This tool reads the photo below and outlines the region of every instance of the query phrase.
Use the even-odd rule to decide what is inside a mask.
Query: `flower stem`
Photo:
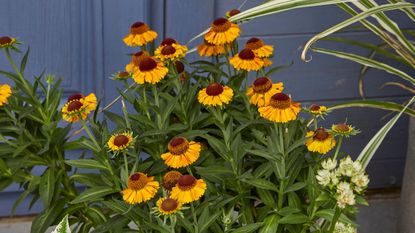
[[[191,209],[194,223],[195,231],[195,233],[199,233],[198,225],[198,221],[197,218],[196,213],[195,211],[193,201],[191,204]]]
[[[159,99],[159,95],[157,89],[158,88],[154,85],[152,85],[152,90],[154,97],[154,99],[156,107],[160,110],[159,108],[160,106]],[[156,112],[157,120],[158,129],[162,129],[162,125],[161,118],[160,114]]]
[[[335,212],[333,218],[331,222],[330,228],[328,232],[329,233],[333,233],[335,228],[335,226],[341,214],[341,212],[340,208],[336,207]]]
[[[122,109],[123,113],[127,128],[130,130],[131,130],[131,126],[130,122],[128,118],[128,114],[126,106],[124,101],[122,97],[121,101],[122,105]]]
[[[314,130],[317,130],[318,128],[318,123],[317,118],[315,115],[313,119],[314,126]]]
[[[124,161],[125,171],[125,175],[127,181],[129,177],[128,162],[126,151],[124,151],[123,154]]]
[[[81,115],[79,115],[81,123],[86,132],[90,138],[93,142],[95,147],[96,147],[97,153],[100,149],[100,147],[95,137],[92,133],[84,120],[83,120]]]
[[[344,136],[340,136],[337,146],[335,153],[333,157],[333,159],[337,159],[337,157],[339,153],[340,148],[343,140]]]

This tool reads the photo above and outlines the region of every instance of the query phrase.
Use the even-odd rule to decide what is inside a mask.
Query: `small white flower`
[[[331,158],[327,158],[329,159],[324,160],[321,164],[323,168],[330,171],[336,168],[337,164],[337,160]]]
[[[317,179],[319,184],[323,186],[328,186],[330,184],[331,178],[331,172],[327,170],[322,169],[317,172],[316,179]]]
[[[369,179],[367,175],[360,173],[362,174],[358,174],[354,176],[351,180],[356,186],[361,187],[366,187],[368,185],[369,181]]]
[[[356,201],[355,200],[355,196],[352,190],[345,190],[345,191],[338,193],[337,198],[336,196],[337,201],[337,205],[342,209],[346,207],[346,205],[351,205],[349,206],[355,205]]]
[[[349,183],[345,182],[340,182],[337,186],[337,193],[341,193],[349,191],[351,191],[351,187]]]
[[[350,157],[350,156],[347,157],[341,160],[339,165],[338,172],[342,175],[346,176],[351,177],[358,172],[360,172],[361,168],[360,162],[355,164]],[[357,169],[360,164],[360,169],[357,170],[356,167]]]
[[[350,224],[346,224],[339,222],[337,222],[335,228],[334,233],[357,233],[357,229],[351,225]]]
[[[337,173],[333,172],[331,172],[331,178],[330,176],[332,185],[337,185],[339,183],[339,179]]]

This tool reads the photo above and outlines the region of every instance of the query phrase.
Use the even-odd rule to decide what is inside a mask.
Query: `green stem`
[[[90,138],[93,142],[95,147],[96,147],[97,152],[100,151],[100,147],[97,141],[96,140],[95,136],[93,135],[86,123],[85,120],[83,120],[81,115],[79,115],[81,123],[86,132]]]
[[[151,120],[151,118],[150,114],[148,110],[148,103],[147,96],[146,85],[143,85],[143,95],[142,93],[143,97],[142,95],[144,102],[144,103],[146,107],[146,112],[145,110],[148,119]]]
[[[131,130],[131,126],[130,122],[128,118],[128,114],[126,106],[124,101],[122,97],[121,101],[122,105],[122,109],[124,117],[126,123],[127,129]]]
[[[317,118],[315,115],[313,120],[314,126],[314,130],[317,130],[318,128],[318,123]]]
[[[337,159],[337,157],[339,153],[340,148],[343,141],[344,136],[340,136],[337,146],[335,153],[333,157],[333,159]]]
[[[335,212],[333,218],[331,222],[330,228],[328,232],[329,233],[333,233],[337,222],[340,217],[341,213],[341,212],[340,208],[336,207]]]
[[[160,110],[159,107],[160,107],[158,91],[156,85],[152,85],[152,90],[154,97],[154,99],[156,107]],[[161,117],[159,113],[156,113],[157,119],[157,121],[158,129],[162,129],[162,126]]]
[[[193,201],[191,204],[191,210],[193,218],[195,230],[195,233],[199,233],[198,224],[198,222],[194,206]]]
[[[129,176],[128,163],[127,154],[125,150],[123,153],[124,162],[125,170],[125,175],[127,181]]]

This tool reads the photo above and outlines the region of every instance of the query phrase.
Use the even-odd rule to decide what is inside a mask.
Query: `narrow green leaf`
[[[263,222],[260,222],[256,223],[252,223],[236,229],[231,232],[233,233],[250,233],[255,231],[264,225],[264,223]]]
[[[51,233],[71,233],[71,231],[69,225],[68,219],[68,215],[65,215],[65,216],[57,226],[53,232]]]
[[[279,223],[282,224],[301,224],[305,223],[309,221],[309,219],[306,215],[297,213],[295,214],[293,214],[285,216],[279,220]]]
[[[70,202],[71,204],[75,204],[89,201],[96,201],[101,199],[105,196],[114,193],[118,192],[117,191],[110,187],[104,186],[97,186],[99,187],[95,187],[88,189],[75,198],[75,199]]]
[[[79,168],[88,169],[109,170],[108,169],[105,165],[102,164],[98,161],[90,159],[82,159],[78,160],[66,160],[65,163],[71,166]]]
[[[405,109],[403,105],[392,102],[383,101],[369,100],[351,100],[353,101],[348,101],[333,105],[329,107],[329,110],[333,110],[345,108],[356,107],[373,108],[387,110],[399,112],[404,110],[404,114],[405,113],[413,117],[415,117],[415,111],[409,108]]]
[[[33,220],[31,227],[31,233],[45,233],[48,227],[53,224],[56,220],[56,219],[60,214],[63,210],[63,209],[66,204],[65,200],[59,200],[53,205],[51,205],[51,208],[46,209],[39,215]]]
[[[246,183],[256,187],[259,188],[267,190],[278,191],[278,186],[277,186],[273,183],[269,181],[262,179],[243,179],[245,180],[241,180]]]
[[[259,232],[260,233],[266,233],[277,232],[279,224],[280,216],[277,214],[273,214],[268,216],[267,216],[264,221],[264,224]]]
[[[49,207],[51,202],[54,195],[55,183],[55,176],[54,171],[49,168],[43,174],[40,179],[39,192],[41,198],[46,209]]]
[[[305,187],[307,185],[303,182],[299,182],[295,183],[287,188],[285,191],[285,193],[287,193],[297,191]]]
[[[372,158],[382,142],[390,130],[394,125],[406,109],[415,101],[415,97],[413,97],[404,108],[400,113],[395,116],[386,124],[381,128],[369,142],[365,147],[360,154],[357,159],[358,160],[362,163],[362,164],[365,169]]]

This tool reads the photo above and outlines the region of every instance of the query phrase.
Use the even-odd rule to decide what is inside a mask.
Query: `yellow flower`
[[[315,115],[325,115],[327,112],[327,108],[326,106],[322,106],[314,104],[310,106],[308,110],[309,110],[309,112]]]
[[[148,25],[142,22],[135,22],[130,28],[130,33],[123,39],[124,43],[128,46],[142,46],[156,39],[157,38],[157,34],[154,30],[153,32]]]
[[[7,84],[0,84],[0,106],[3,106],[6,102],[7,104],[8,99],[11,95],[12,94],[12,90],[10,86]]]
[[[236,55],[235,56],[230,58],[230,62],[233,67],[238,70],[253,71],[253,70],[257,71],[263,67],[264,66],[264,62],[262,58],[257,57],[251,49],[247,48],[245,48]]]
[[[263,67],[269,67],[274,63],[268,58],[262,58],[262,59],[264,63]]]
[[[92,93],[87,96],[83,96],[82,94],[76,94],[69,97],[67,103],[63,106],[62,111],[62,115],[63,119],[69,122],[76,122],[80,120],[80,116],[84,121],[88,115],[91,111],[95,110],[97,105],[97,100],[95,94]]]
[[[209,106],[221,106],[224,104],[228,104],[232,99],[233,95],[233,91],[230,87],[224,86],[218,83],[212,83],[207,87],[199,91],[198,96],[198,100],[201,104]]]
[[[268,58],[273,55],[273,50],[274,50],[272,45],[265,45],[263,41],[264,40],[258,39],[260,38],[253,37],[246,42],[245,48],[248,48],[252,50],[255,54],[257,56],[261,58]]]
[[[212,44],[218,45],[222,45],[230,43],[234,41],[240,34],[240,30],[239,26],[235,24],[224,18],[219,18],[215,20],[214,20],[212,24],[211,25],[211,29],[205,34],[204,39],[208,42]]]
[[[163,180],[162,184],[163,188],[167,190],[168,191],[172,191],[172,188],[175,187],[179,179],[182,175],[180,172],[176,171],[173,170],[168,172],[163,176]]]
[[[129,177],[128,182],[128,187],[122,191],[124,201],[130,204],[136,204],[140,203],[145,202],[153,198],[157,192],[160,184],[156,181],[154,181],[154,177],[147,176],[146,174],[140,172],[136,172]]]
[[[150,57],[145,57],[141,59],[141,60],[137,71],[133,73],[133,78],[136,83],[141,84],[147,83],[156,84],[166,76],[168,72],[168,68],[165,67],[162,62],[156,61],[154,58]]]
[[[0,37],[0,49],[3,48],[9,48],[13,47],[14,44],[18,43],[16,39],[8,36],[4,36]]]
[[[309,131],[306,136],[307,137],[311,137],[306,141],[306,145],[308,150],[313,152],[317,152],[321,154],[325,154],[328,152],[335,146],[336,142],[332,135],[329,133],[323,128],[318,128],[317,130],[313,131]]]
[[[275,93],[271,98],[268,106],[264,106],[259,108],[258,110],[261,116],[271,121],[279,123],[285,123],[296,119],[297,115],[300,111],[300,104],[295,102],[287,95],[283,93]]]
[[[226,53],[226,50],[225,45],[215,45],[210,43],[205,40],[202,44],[198,45],[197,48],[199,55],[202,56],[208,57],[221,55]]]
[[[120,133],[112,135],[108,141],[107,144],[110,150],[116,153],[123,151],[128,148],[132,146],[133,140],[132,133],[130,132],[123,132],[125,133]]]
[[[199,143],[192,141],[189,142],[188,140],[182,137],[176,137],[169,142],[168,147],[169,152],[162,154],[161,157],[164,161],[166,165],[170,167],[177,168],[185,167],[193,163],[198,159],[200,155],[201,147]]]
[[[185,56],[188,49],[187,47],[178,43],[173,39],[171,38],[166,38],[155,51],[155,57],[161,60],[161,61],[170,60],[175,60],[181,58]]]
[[[250,98],[250,103],[259,106],[257,107],[261,107],[269,105],[271,97],[275,94],[277,93],[281,93],[283,90],[283,83],[281,82],[274,84],[272,82],[268,77],[258,77],[254,82],[252,86],[247,90],[247,94]]]
[[[357,134],[361,132],[359,130],[354,128],[352,125],[348,125],[345,123],[338,123],[340,124],[336,124],[332,125],[331,130],[332,134],[342,136],[349,137]]]
[[[226,12],[226,17],[229,18],[240,13],[241,11],[237,9],[233,9],[231,10]]]
[[[163,215],[169,215],[174,214],[180,210],[182,206],[182,205],[180,202],[175,199],[171,198],[165,198],[165,197],[159,199],[156,204],[158,209],[159,210],[157,211]]]
[[[203,195],[204,194],[207,187],[207,186],[203,179],[197,179],[191,175],[184,175],[179,178],[178,182],[174,188],[172,190],[171,194],[171,198],[173,198],[184,204],[199,200]]]
[[[138,71],[139,71],[139,65],[142,59],[150,56],[147,51],[141,51],[132,55],[132,58],[130,63],[126,65],[125,70],[130,73],[134,73]]]

